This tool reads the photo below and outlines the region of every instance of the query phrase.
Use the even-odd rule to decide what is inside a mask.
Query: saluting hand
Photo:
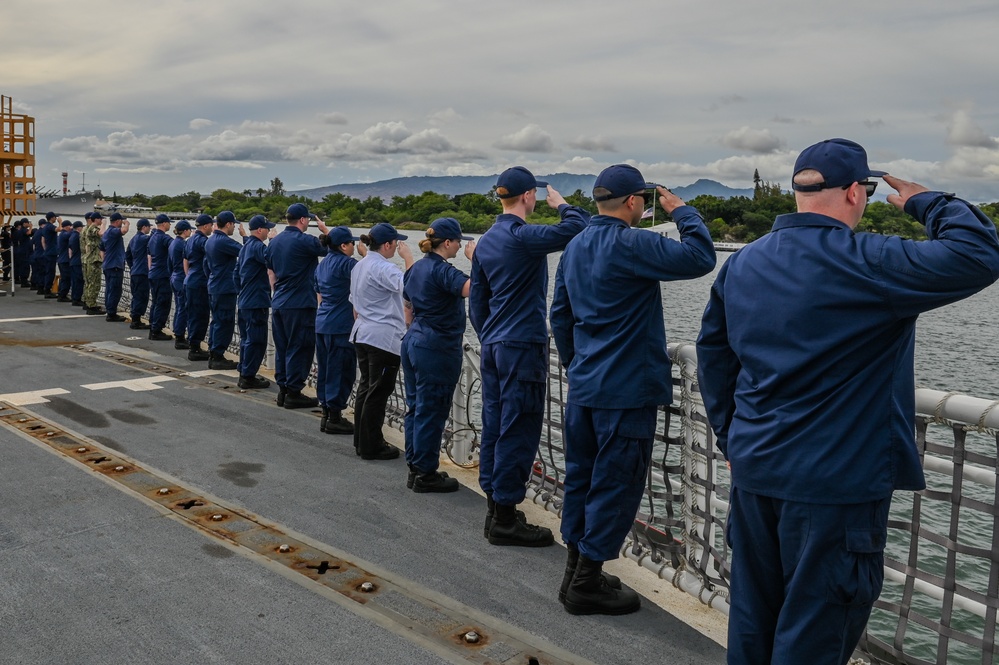
[[[886,174],[882,178],[888,185],[897,190],[898,194],[888,194],[887,201],[898,209],[904,212],[904,207],[909,198],[915,195],[929,190],[924,186]]]
[[[660,195],[659,200],[660,204],[667,213],[671,213],[677,208],[686,205],[684,201],[669,190],[661,186],[657,186],[657,191]]]
[[[471,261],[473,257],[474,251],[477,243],[473,240],[468,240],[464,247],[464,253],[467,259]]]
[[[241,222],[238,226],[239,235],[245,238],[247,236],[247,232],[243,224]]]
[[[546,201],[550,208],[556,209],[561,205],[567,203],[562,195],[549,184],[547,187],[547,196]]]

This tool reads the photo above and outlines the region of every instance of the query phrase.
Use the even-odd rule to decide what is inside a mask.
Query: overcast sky
[[[839,135],[864,144],[873,167],[978,201],[999,201],[999,4],[994,0],[884,0],[877,2],[583,0],[538,2],[270,0],[134,0],[3,0],[0,92],[14,98],[15,110],[36,117],[38,186],[59,188],[61,170],[70,171],[70,189],[99,184],[106,194],[257,189],[279,176],[289,190],[410,175],[488,175],[519,163],[539,173],[595,173],[608,164],[630,161],[649,179],[673,186],[708,177],[734,187],[750,187],[754,170],[787,188],[795,157],[806,145]]]

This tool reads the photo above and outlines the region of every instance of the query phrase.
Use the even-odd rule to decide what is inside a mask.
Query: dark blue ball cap
[[[328,237],[332,246],[338,247],[343,244],[348,243],[355,243],[360,240],[359,238],[354,236],[348,227],[344,226],[337,226],[330,229],[327,234]]]
[[[427,238],[436,238],[456,240],[472,240],[472,237],[462,235],[460,224],[455,218],[446,217],[436,219],[431,223],[427,233]]]
[[[275,224],[267,221],[263,215],[255,215],[248,221],[248,226],[250,231],[258,230],[262,228],[271,229],[275,227]]]
[[[516,166],[508,169],[501,173],[498,177],[495,189],[497,194],[501,198],[512,198],[539,187],[547,187],[548,183],[543,181],[538,181],[532,173],[524,167],[520,166]]]
[[[72,226],[72,222],[68,220],[63,220],[61,224],[61,228],[70,227]]]
[[[81,228],[85,226],[83,222],[81,221],[76,221],[72,223],[72,228]]]
[[[150,227],[151,225],[150,221],[146,218],[139,218],[136,223],[136,228],[139,229]]]
[[[217,221],[220,226],[223,226],[229,223],[237,224],[238,223],[234,214],[230,211],[226,210],[219,213],[216,218]]]
[[[176,233],[181,233],[187,231],[192,230],[192,225],[186,220],[181,220],[175,225],[174,229]]]
[[[206,225],[213,224],[214,220],[211,216],[207,214],[201,214],[196,218],[195,222],[195,226],[200,227]]]
[[[165,214],[161,213],[155,217],[155,222],[157,225],[163,223],[170,224],[171,220],[169,216]]]
[[[368,234],[374,244],[379,245],[395,240],[404,240],[408,237],[401,234],[391,225],[387,223],[379,223],[372,227]]]
[[[118,221],[122,221],[126,219],[121,213],[117,212],[115,212],[110,216],[109,221],[112,222]]]
[[[654,184],[646,182],[640,171],[633,166],[626,164],[617,164],[605,168],[596,178],[593,190],[593,197],[595,201],[604,201],[627,196],[655,188]]]
[[[99,212],[96,211],[92,213],[90,219],[93,220],[103,219],[103,215]]]
[[[286,219],[291,220],[296,220],[310,217],[309,209],[305,204],[299,203],[295,203],[288,207],[286,213]]]
[[[88,220],[92,219],[92,218],[94,214],[93,212],[88,212],[84,214],[84,219]]]
[[[50,211],[45,214],[45,218],[48,220],[57,217],[56,213]]]
[[[863,181],[872,176],[881,178],[888,172],[871,170],[868,165],[866,152],[862,146],[850,140],[839,138],[832,138],[808,147],[798,156],[794,168],[793,177],[804,170],[811,169],[820,172],[825,180],[821,183],[809,185],[798,185],[792,181],[792,188],[797,191],[816,191],[850,185],[855,182]]]

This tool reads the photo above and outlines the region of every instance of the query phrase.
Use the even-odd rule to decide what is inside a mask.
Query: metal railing
[[[999,662],[995,632],[999,610],[999,498],[997,451],[999,427],[999,402],[927,389],[916,389],[917,445],[923,458],[928,487],[922,492],[896,492],[893,498],[885,560],[885,587],[859,647],[872,662],[914,665]],[[673,365],[674,403],[661,409],[646,492],[630,535],[620,554],[726,615],[728,611],[729,555],[724,535],[729,495],[729,475],[706,418],[698,387],[694,346],[688,343],[668,346]],[[547,402],[542,436],[527,498],[560,516],[562,505],[562,480],[565,474],[563,433],[566,381],[557,357],[551,355]],[[455,464],[476,467],[481,415],[478,348],[466,344],[462,371],[441,448]],[[401,430],[406,408],[401,374],[387,406],[386,424]],[[121,308],[126,312],[130,295],[127,278]],[[229,350],[238,356],[238,331]],[[314,387],[316,371],[314,366],[308,384]]]

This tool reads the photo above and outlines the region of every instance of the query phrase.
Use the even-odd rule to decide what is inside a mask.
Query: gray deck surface
[[[725,649],[649,602],[636,614],[624,617],[572,617],[556,601],[566,552],[560,546],[534,550],[490,546],[481,535],[486,500],[466,487],[449,495],[417,495],[405,489],[405,462],[365,462],[356,457],[348,438],[321,434],[315,414],[276,408],[272,395],[227,393],[180,380],[162,383],[162,389],[143,392],[83,389],[81,385],[152,376],[145,372],[62,346],[68,343],[113,343],[184,370],[205,370],[207,363],[191,363],[168,342],[149,342],[147,333],[92,317],[12,322],[8,319],[80,314],[80,309],[24,292],[0,299],[0,394],[56,388],[70,391],[27,409],[196,488],[381,568],[395,582],[426,587],[595,663],[722,663]],[[235,553],[6,428],[0,427],[0,663],[449,663],[399,633],[384,628],[248,558]]]

